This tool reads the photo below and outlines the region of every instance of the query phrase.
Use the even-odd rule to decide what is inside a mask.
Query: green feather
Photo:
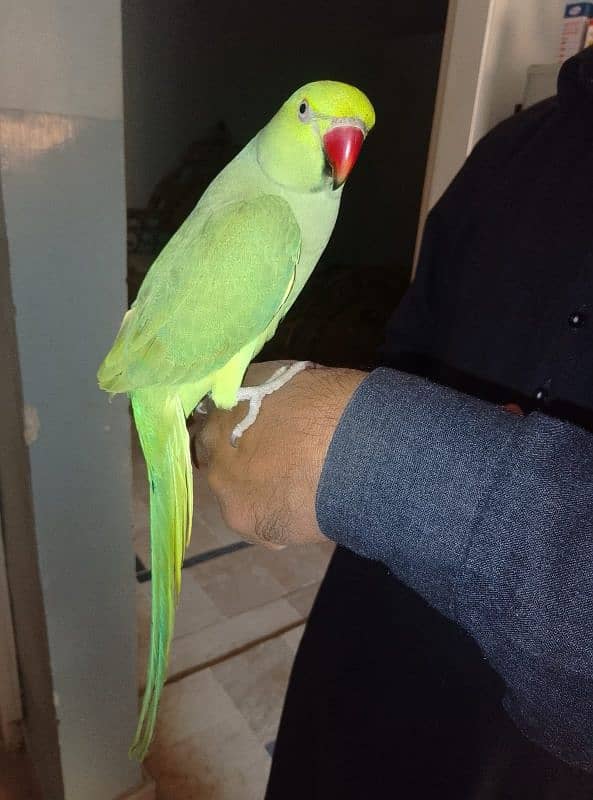
[[[183,555],[190,538],[193,501],[193,487],[188,436],[182,404],[178,396],[164,391],[144,389],[131,394],[134,417],[146,463],[150,490],[152,617],[149,660],[145,690],[136,734],[130,750],[131,755],[141,760],[145,757],[153,735],[160,695],[166,678],[169,653],[174,624],[174,613],[180,590]]]

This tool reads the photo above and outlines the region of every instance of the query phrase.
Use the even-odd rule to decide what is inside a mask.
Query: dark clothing
[[[593,772],[593,435],[583,429],[538,413],[522,417],[422,378],[381,368],[364,381],[352,399],[334,435],[319,484],[317,507],[320,529],[332,539],[365,557],[379,560],[436,609],[468,630],[506,685],[504,706],[521,731],[566,761]]]
[[[336,540],[383,563],[371,562],[338,548],[315,604],[293,669],[268,787],[267,800],[299,798],[501,798],[578,800],[593,797],[593,775],[576,767],[593,770],[593,442],[593,291],[593,53],[590,49],[563,65],[558,96],[502,123],[482,141],[428,219],[417,277],[389,326],[384,361],[389,366],[430,378],[424,380],[389,370],[378,371],[363,383],[341,422],[328,455],[318,495],[320,527]],[[519,419],[490,404],[517,402],[531,415]],[[506,705],[522,734],[502,708]]]

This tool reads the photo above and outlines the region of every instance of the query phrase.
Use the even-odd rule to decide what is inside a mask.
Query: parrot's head
[[[333,81],[320,81],[307,84],[295,92],[257,136],[257,151],[259,163],[268,176],[281,185],[296,191],[309,192],[340,189],[354,166],[365,138],[375,123],[375,113],[372,105],[363,92],[350,85]]]

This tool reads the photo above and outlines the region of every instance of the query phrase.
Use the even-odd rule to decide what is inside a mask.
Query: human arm
[[[563,759],[587,769],[593,769],[593,436],[576,427],[536,413],[521,417],[424,380],[390,370],[377,370],[362,384],[347,407],[330,445],[317,491],[317,516],[320,529],[330,538],[363,555],[382,561],[396,575],[443,613],[469,631],[506,684],[505,708],[521,730]]]
[[[358,553],[380,561],[440,611],[470,632],[507,685],[506,708],[521,730],[563,759],[589,770],[593,764],[593,651],[590,641],[593,601],[593,524],[593,444],[588,432],[536,413],[523,418],[426,380],[392,370],[377,370],[369,376],[352,371],[312,370],[265,400],[261,418],[235,451],[226,444],[225,435],[234,415],[216,415],[217,432],[211,443],[211,480],[230,523],[248,538],[280,544],[313,539],[323,534]]]

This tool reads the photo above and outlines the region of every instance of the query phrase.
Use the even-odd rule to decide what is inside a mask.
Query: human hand
[[[318,527],[315,510],[315,499],[319,480],[329,445],[345,406],[367,373],[353,370],[318,367],[300,372],[281,389],[265,397],[256,422],[241,437],[236,448],[230,442],[231,431],[247,412],[243,402],[230,412],[211,410],[205,425],[195,440],[199,461],[206,460],[208,482],[219,503],[223,517],[229,526],[247,540],[275,547],[326,539]],[[268,362],[252,365],[246,376],[245,385],[256,385],[265,381],[283,362]]]

